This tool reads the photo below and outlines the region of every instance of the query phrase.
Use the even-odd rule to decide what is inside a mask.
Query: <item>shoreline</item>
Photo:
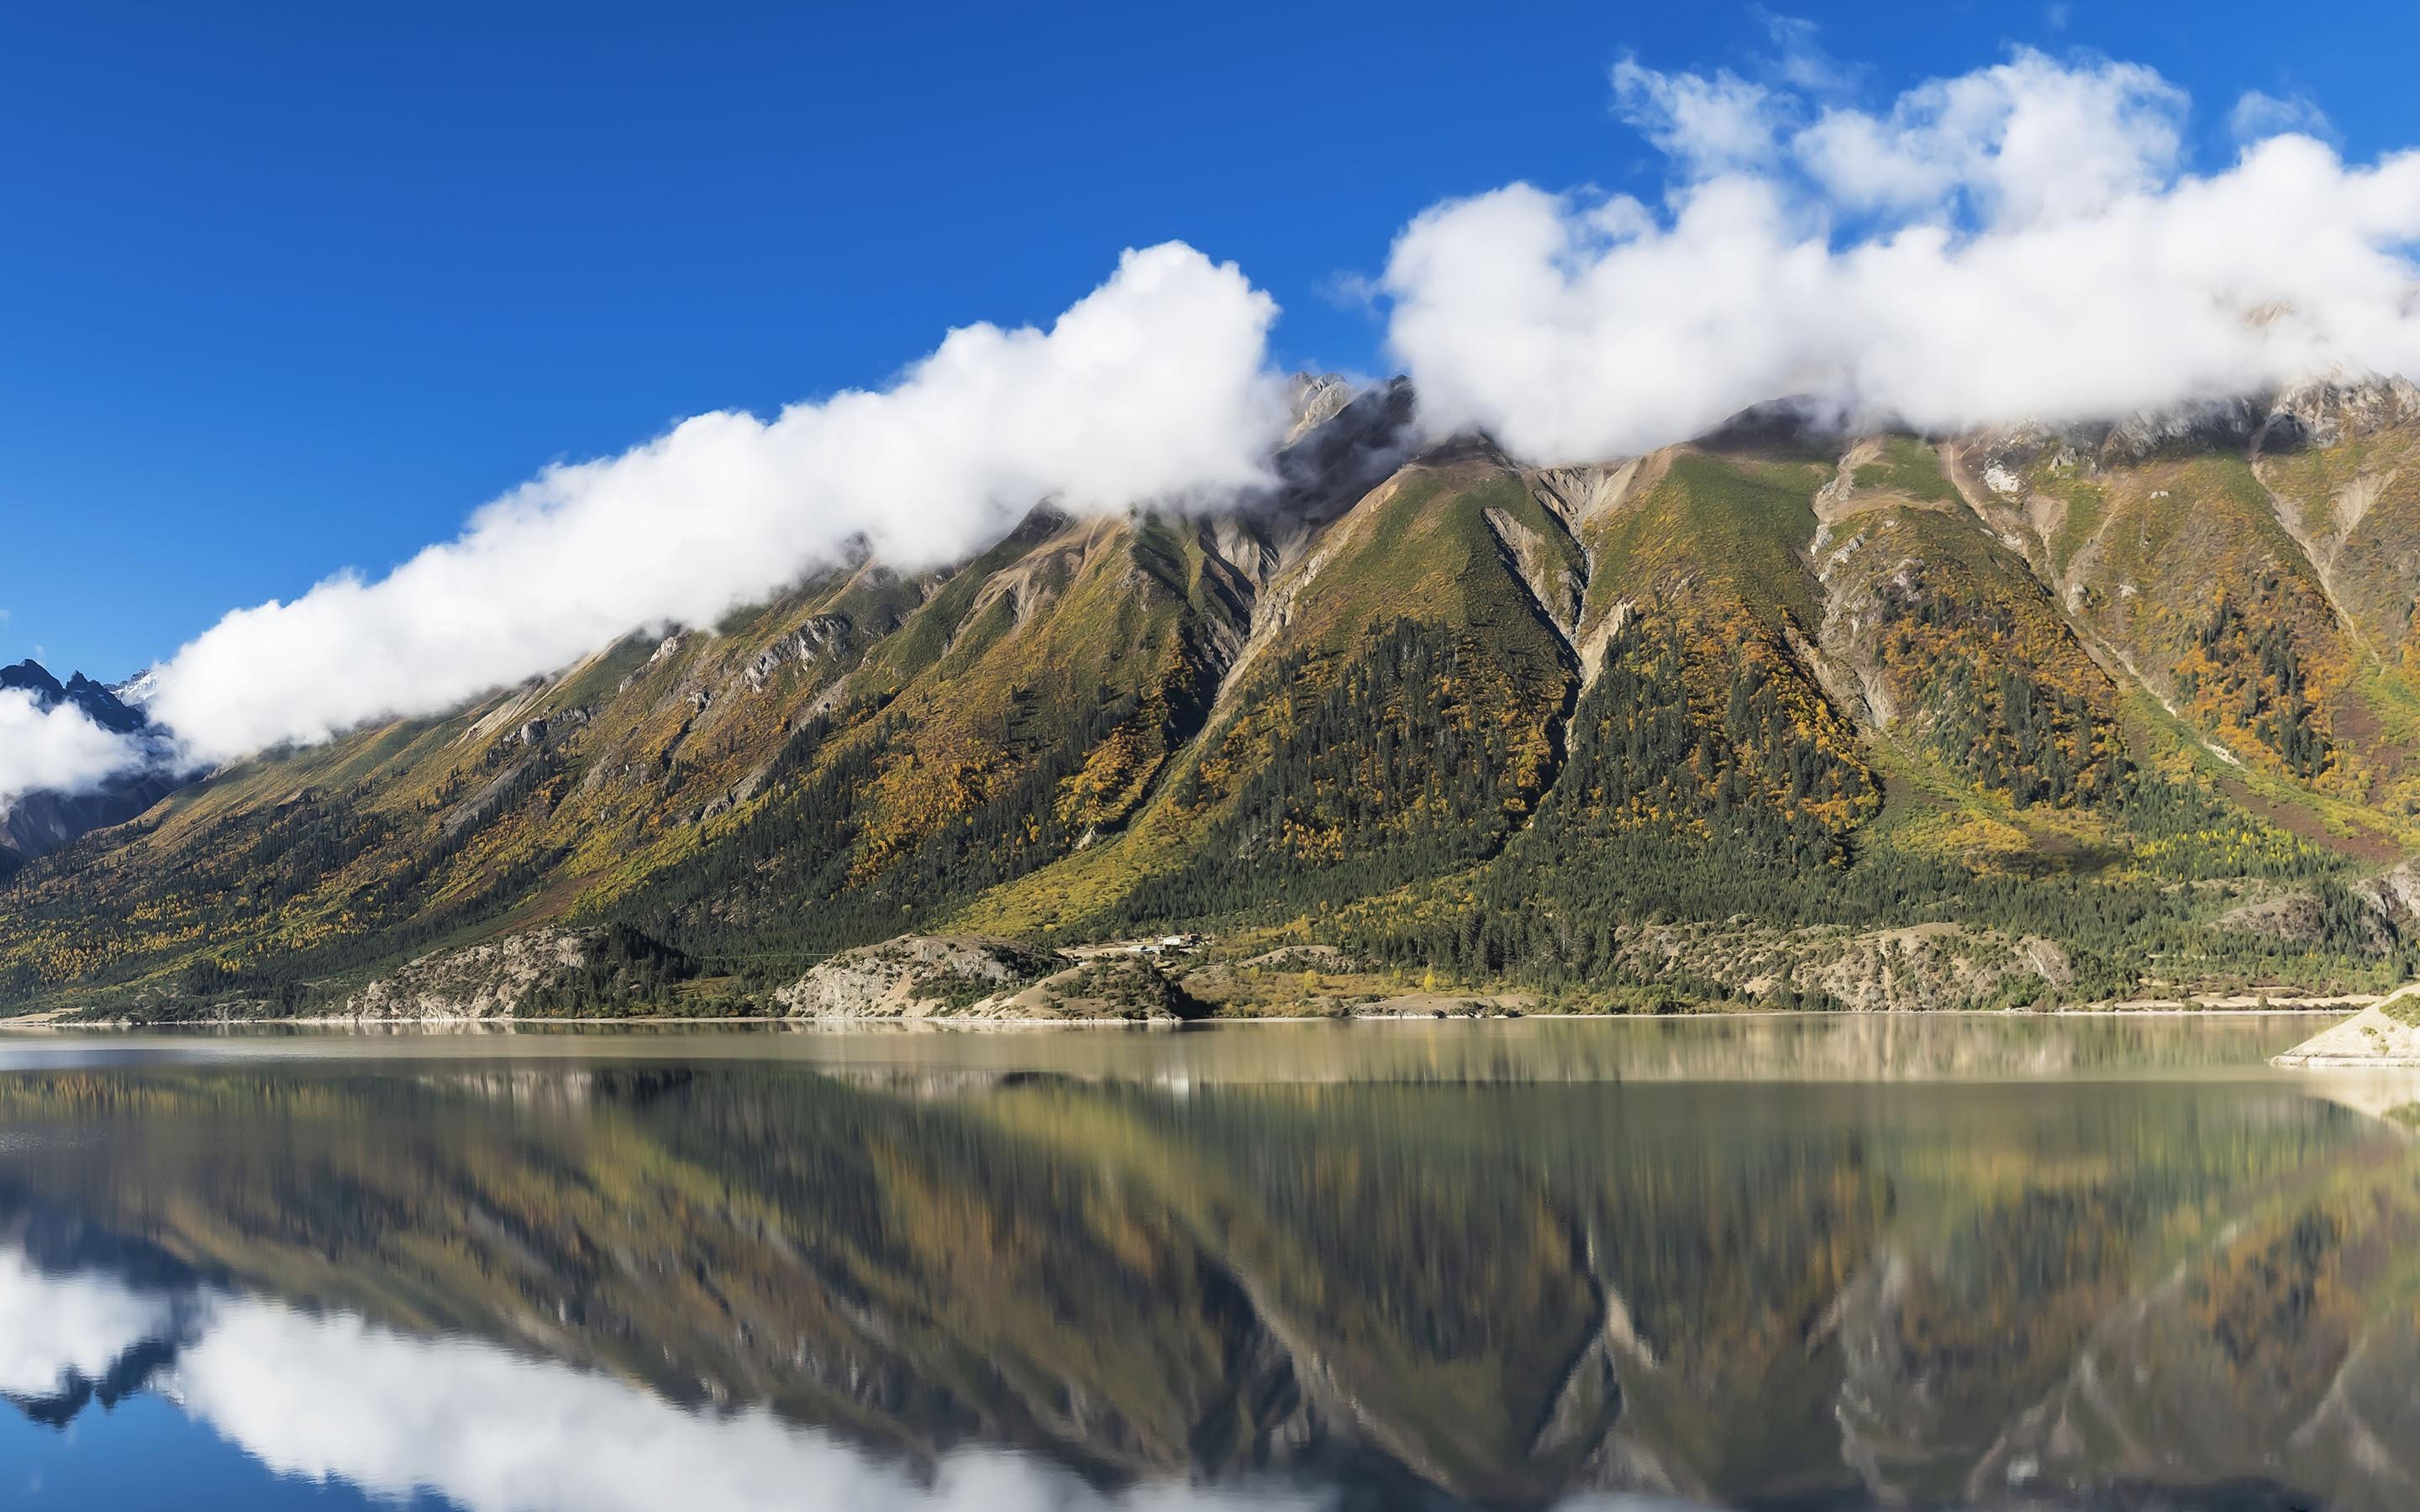
[[[2412,983],[2374,1001],[2350,1017],[2313,1035],[2271,1059],[2273,1065],[2284,1070],[2356,1071],[2420,1071],[2420,1024],[2407,1011],[2389,1012],[2388,1005],[2420,993],[2420,983]]]
[[[271,1028],[305,1030],[504,1030],[671,1027],[750,1029],[906,1028],[969,1031],[1050,1029],[1174,1030],[1259,1025],[1564,1022],[1685,1022],[1805,1019],[1851,1020],[2139,1018],[2346,1017],[2359,1013],[2395,995],[2359,995],[2341,997],[2273,1000],[2266,1008],[2241,1000],[2142,1000],[2041,1010],[2026,1006],[2001,1009],[1854,1010],[1736,1008],[1665,1014],[1592,1011],[1371,1011],[1333,1014],[1208,1015],[1190,1019],[966,1017],[940,1015],[813,1014],[752,1017],[665,1015],[521,1018],[508,1015],[457,1015],[400,1017],[239,1017],[138,1023],[123,1019],[77,1020],[54,1010],[0,1021],[0,1034],[30,1031],[147,1032]]]

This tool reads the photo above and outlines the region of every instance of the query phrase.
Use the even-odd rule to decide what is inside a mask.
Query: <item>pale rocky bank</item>
[[[2420,982],[2403,988],[2273,1058],[2273,1064],[2288,1069],[2349,1070],[2391,1070],[2420,1069]]]

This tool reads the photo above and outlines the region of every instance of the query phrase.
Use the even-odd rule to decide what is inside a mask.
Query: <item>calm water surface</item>
[[[2420,1085],[2287,1076],[2262,1064],[2322,1020],[1852,1018],[1255,1026],[1174,1032],[808,1032],[0,1037],[0,1504],[41,1507],[877,1508],[876,1512],[1433,1507],[2412,1508],[2420,1494]]]

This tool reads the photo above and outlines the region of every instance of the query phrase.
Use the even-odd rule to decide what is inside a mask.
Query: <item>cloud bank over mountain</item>
[[[99,725],[72,702],[43,706],[29,690],[0,687],[0,816],[26,794],[48,790],[82,793],[147,764],[147,752],[137,742]]]
[[[1681,441],[1759,402],[1801,395],[1851,419],[1947,431],[2022,420],[2079,421],[2225,399],[2335,372],[2420,373],[2420,152],[2347,163],[2311,103],[2247,93],[2225,117],[2241,152],[2214,173],[2191,166],[2188,99],[2149,68],[2019,49],[2002,63],[1860,103],[1859,70],[1823,54],[1807,23],[1766,18],[1779,53],[1755,74],[1666,72],[1626,56],[1611,68],[1612,107],[1664,156],[1667,177],[1656,197],[1514,184],[1427,208],[1398,235],[1378,285],[1391,352],[1413,381],[1429,432],[1482,429],[1530,463],[1601,460]],[[1045,498],[1077,511],[1216,501],[1260,483],[1287,418],[1267,352],[1277,305],[1235,267],[1173,242],[1126,254],[1112,277],[1047,329],[960,328],[890,387],[796,405],[772,418],[709,412],[615,457],[550,468],[384,577],[339,574],[290,600],[237,609],[158,668],[148,709],[196,768],[397,717],[437,714],[491,688],[553,671],[644,625],[707,623],[860,549],[904,570],[968,555]],[[37,787],[87,788],[140,762],[132,745],[69,714],[0,702],[0,807]]]
[[[2149,69],[2102,60],[2066,62],[2021,49],[2003,64],[1915,87],[1877,111],[1832,100],[1802,54],[1772,86],[1732,74],[1665,74],[1625,58],[1612,69],[1615,108],[1666,156],[1671,171],[1660,203],[1589,190],[1557,193],[1523,182],[1431,208],[1398,237],[1381,285],[1392,302],[1388,335],[1435,431],[1483,428],[1528,461],[1569,462],[1636,453],[1701,433],[1745,407],[1806,394],[1850,417],[1948,430],[2029,419],[2081,420],[2223,399],[2340,370],[2420,371],[2420,313],[2411,245],[2420,234],[2420,153],[2353,166],[2304,130],[2321,117],[2249,96],[2231,122],[2250,141],[2224,171],[2196,175],[2186,168],[2186,98]]]
[[[703,414],[617,457],[553,468],[477,512],[457,538],[429,548],[380,579],[340,574],[294,599],[234,611],[161,667],[149,712],[175,731],[191,761],[215,764],[289,742],[314,742],[367,721],[439,712],[487,689],[554,671],[643,625],[708,623],[862,547],[882,562],[908,570],[954,559],[998,536],[1043,499],[1076,511],[1117,509],[1140,501],[1211,498],[1258,483],[1287,418],[1281,381],[1266,362],[1266,335],[1277,307],[1235,268],[1171,242],[1125,255],[1113,277],[1044,330],[961,327],[890,388],[795,405],[769,421],[729,411]]]

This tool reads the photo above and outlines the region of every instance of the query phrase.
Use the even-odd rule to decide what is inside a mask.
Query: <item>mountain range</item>
[[[5,878],[29,858],[43,855],[89,831],[120,824],[146,811],[178,785],[160,773],[139,773],[115,779],[89,794],[38,793],[0,810],[0,878]],[[74,672],[64,685],[31,659],[0,669],[0,690],[30,693],[37,710],[47,711],[70,704],[101,729],[122,734],[144,733],[150,724],[145,713],[122,701],[116,690]]]
[[[5,822],[19,864],[0,893],[0,1005],[146,1017],[361,1011],[372,987],[412,972],[483,1011],[765,1013],[835,954],[909,933],[1051,949],[1198,929],[1201,953],[1137,966],[1166,1011],[1249,1013],[1448,997],[1629,1011],[1717,1002],[1857,1007],[1993,1006],[2204,994],[2364,990],[2408,972],[2420,941],[2420,767],[2409,760],[2420,724],[2420,390],[2399,379],[2338,380],[2178,413],[1951,436],[1834,432],[1787,404],[1761,408],[1691,443],[1590,467],[1526,468],[1482,436],[1420,440],[1409,385],[1303,378],[1274,488],[1226,512],[1070,516],[1045,504],[971,561],[914,574],[861,557],[721,623],[639,634],[441,718],[397,721],[168,785],[22,802]],[[0,676],[116,719],[143,717],[86,679],[60,685],[28,663]],[[910,982],[909,1004],[944,1012],[985,997],[954,964]]]

